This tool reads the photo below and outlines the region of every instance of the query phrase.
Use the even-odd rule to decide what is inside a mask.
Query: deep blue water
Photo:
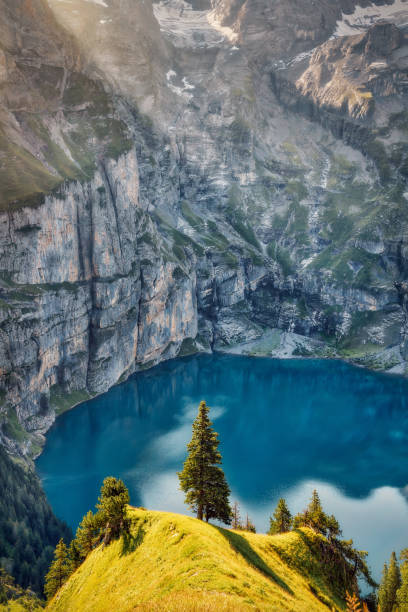
[[[369,560],[376,576],[390,552],[408,546],[408,381],[355,368],[339,361],[315,360],[277,360],[219,355],[203,355],[166,363],[134,377],[99,397],[60,416],[48,434],[44,451],[37,461],[37,468],[54,511],[75,529],[80,519],[95,503],[103,478],[108,475],[120,476],[129,487],[132,504],[156,509],[186,512],[176,473],[181,469],[199,401],[205,399],[211,408],[215,429],[219,432],[226,476],[232,490],[232,499],[240,502],[243,514],[247,511],[260,531],[267,530],[268,518],[281,495],[286,497],[293,513],[304,509],[314,486],[318,489],[326,510],[337,515],[346,538],[352,537],[361,548],[369,551]]]

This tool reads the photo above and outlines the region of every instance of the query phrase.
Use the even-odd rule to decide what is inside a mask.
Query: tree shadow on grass
[[[301,564],[297,565],[297,570],[307,579],[309,587],[315,597],[322,603],[331,609],[334,609],[332,600],[333,596],[342,601],[344,596],[336,580],[338,573],[331,574],[329,570],[330,566],[324,563],[324,559],[322,555],[326,542],[322,540],[319,547],[319,540],[315,541],[302,529],[294,529],[293,531],[298,535],[309,549],[311,556],[315,558],[322,568],[318,576],[314,575],[313,568]],[[309,581],[311,577],[316,584],[316,586]]]
[[[136,533],[132,533],[128,532],[123,535],[123,541],[122,550],[120,554],[121,557],[129,554],[135,551],[142,543],[144,539],[146,532],[142,525],[139,525]]]
[[[258,570],[267,577],[271,579],[282,588],[290,594],[294,596],[294,593],[290,587],[286,584],[284,580],[277,575],[265,562],[251,546],[245,538],[234,532],[218,527],[215,528],[224,536],[235,551],[244,557],[245,561]]]
[[[323,558],[324,549],[329,545],[325,539],[311,538],[305,530],[300,528],[296,528],[292,531],[297,534],[310,551],[310,555],[313,559],[315,561],[324,567],[324,556]],[[306,576],[309,576],[313,571],[312,565],[306,565],[303,563],[297,569]]]

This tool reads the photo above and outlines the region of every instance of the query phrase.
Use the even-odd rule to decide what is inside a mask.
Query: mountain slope
[[[231,531],[208,525],[190,517],[169,513],[131,509],[129,514],[132,522],[131,537],[114,542],[106,548],[99,547],[86,560],[52,600],[47,609],[53,612],[99,612],[117,610],[123,612],[137,609],[154,610],[220,610],[273,609],[312,612],[329,608],[342,609],[342,602],[324,581],[325,571],[312,549],[319,537],[307,529],[278,536],[270,536]]]
[[[0,0],[0,211],[12,210],[28,203],[35,204],[43,202],[45,194],[57,188],[65,180],[85,180],[93,177],[98,157],[116,157],[129,148],[125,127],[118,117],[111,98],[106,94],[102,82],[83,75],[82,60],[78,43],[63,27],[59,26],[52,11],[44,0],[17,1],[12,3]]]
[[[114,0],[99,1],[19,0],[14,9],[0,12],[5,58],[0,74],[3,96],[0,100],[0,314],[0,439],[13,452],[34,456],[42,446],[42,436],[61,409],[108,388],[139,369],[187,352],[218,349],[278,356],[305,355],[346,357],[370,367],[400,373],[408,372],[407,276],[408,258],[406,107],[405,77],[408,48],[400,1],[357,6],[356,0],[307,2],[310,9],[300,16],[298,1],[268,3],[263,0],[134,2]],[[10,438],[7,422],[14,411],[22,427],[31,434],[20,441]],[[376,23],[384,15],[396,20],[387,25]]]
[[[42,593],[44,578],[53,556],[53,551],[58,541],[62,536],[67,542],[72,536],[71,531],[65,523],[55,518],[33,470],[28,469],[24,463],[15,461],[8,456],[3,447],[0,446],[0,554],[1,564],[20,586],[34,590],[38,594]]]

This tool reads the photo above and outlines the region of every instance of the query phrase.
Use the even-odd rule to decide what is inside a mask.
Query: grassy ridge
[[[313,550],[320,536],[308,530],[299,530],[284,535],[270,536],[227,530],[208,525],[190,517],[169,513],[147,511],[131,508],[129,514],[132,524],[130,536],[114,542],[106,548],[98,547],[71,577],[46,609],[53,612],[102,612],[140,610],[283,610],[311,612],[331,609],[340,610],[344,606],[324,580],[324,570]]]

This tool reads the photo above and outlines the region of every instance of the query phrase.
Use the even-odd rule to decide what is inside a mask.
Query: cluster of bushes
[[[0,567],[0,606],[7,606],[8,610],[12,609],[13,604],[15,603],[19,610],[21,609],[33,612],[41,611],[43,606],[43,601],[38,598],[33,592],[28,589],[23,589],[19,586],[15,584],[13,577],[9,576],[4,569]]]
[[[372,588],[377,586],[372,578],[366,562],[367,552],[357,550],[353,545],[353,540],[341,540],[342,532],[337,520],[333,515],[329,515],[324,512],[318,493],[314,490],[309,504],[305,510],[293,517],[284,498],[280,499],[274,513],[270,518],[270,528],[267,534],[272,535],[288,532],[292,530],[305,527],[310,529],[324,537],[315,542],[309,542],[310,546],[321,560],[327,579],[342,599],[347,593],[359,593],[358,580],[362,577]]]
[[[56,543],[62,536],[69,542],[72,536],[68,526],[54,516],[35,473],[24,467],[11,458],[0,445],[0,554],[1,564],[22,588],[29,588],[39,594],[43,591],[44,576],[50,563]]]
[[[370,609],[379,612],[408,612],[408,549],[402,550],[400,554],[401,565],[394,551],[391,555],[389,563],[384,564],[381,582],[375,596],[367,598],[367,602],[360,603],[357,597],[354,593],[358,593],[358,578],[363,577],[371,587],[378,587],[372,579],[365,560],[368,553],[353,549],[353,542],[340,539],[341,531],[338,523],[334,516],[329,516],[324,513],[317,491],[314,491],[310,504],[304,512],[292,517],[285,500],[281,498],[274,513],[270,518],[270,527],[268,534],[272,535],[286,532],[299,527],[309,527],[326,538],[321,542],[320,550],[327,568],[334,571],[332,585],[337,584],[346,594],[347,610],[357,611]]]

